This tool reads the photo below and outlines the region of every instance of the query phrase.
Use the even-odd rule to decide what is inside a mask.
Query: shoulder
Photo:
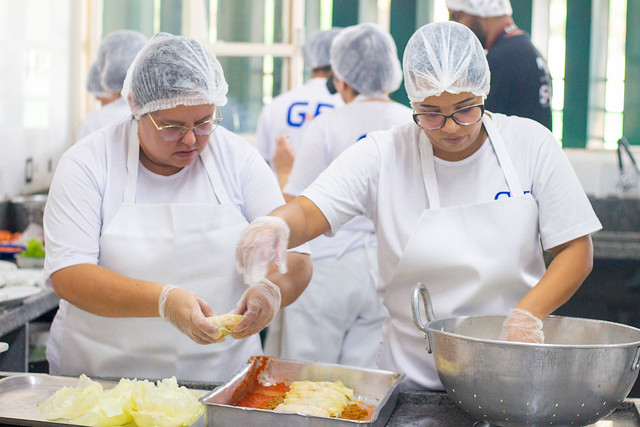
[[[510,148],[511,155],[523,155],[536,156],[541,152],[562,152],[561,145],[554,136],[550,130],[538,122],[531,119],[517,116],[508,116],[503,114],[493,113],[489,113],[506,146]]]

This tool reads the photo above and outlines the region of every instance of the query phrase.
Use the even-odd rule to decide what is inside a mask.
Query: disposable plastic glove
[[[256,283],[265,277],[269,264],[273,258],[281,274],[287,273],[286,252],[290,230],[285,221],[279,217],[269,216],[255,218],[242,233],[237,245],[236,254],[236,267],[238,272],[243,274],[245,283],[250,284]]]
[[[237,339],[244,338],[259,332],[271,323],[281,304],[281,295],[280,288],[264,277],[257,283],[251,286],[244,292],[237,305],[235,313],[239,314],[243,314],[244,318],[237,326],[232,336]]]
[[[207,344],[225,341],[224,337],[220,338],[222,333],[205,318],[214,314],[211,309],[195,292],[171,285],[165,285],[161,293],[159,300],[159,313],[162,320],[170,321],[183,333],[188,336],[195,342],[199,344]]]
[[[503,328],[499,340],[509,341],[535,343],[544,343],[544,334],[542,330],[543,322],[534,316],[528,311],[516,308],[512,308],[503,324]]]

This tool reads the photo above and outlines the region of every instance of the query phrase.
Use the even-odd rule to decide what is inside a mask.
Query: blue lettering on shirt
[[[287,124],[292,127],[299,127],[303,125],[305,121],[310,120],[315,117],[319,115],[324,109],[329,108],[334,108],[333,104],[318,103],[315,111],[312,117],[311,117],[303,110],[310,104],[304,100],[300,102],[295,102],[291,104],[288,110],[287,117]]]
[[[510,192],[508,191],[502,191],[500,192],[499,192],[495,195],[494,200],[497,200],[501,195],[505,195],[506,197],[510,197]],[[528,194],[532,193],[528,190],[526,190],[522,192],[524,193],[522,194]]]
[[[360,139],[364,139],[367,135],[366,132],[365,134],[361,135],[357,140],[356,142],[362,140]]]
[[[293,102],[288,110],[287,119],[288,125],[294,127],[298,127],[302,126],[305,122],[307,114],[304,111],[295,113],[293,111],[295,107],[300,106],[304,107],[308,105],[308,102]]]

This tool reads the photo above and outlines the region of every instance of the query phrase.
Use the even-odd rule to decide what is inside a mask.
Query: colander
[[[546,426],[555,425],[580,426],[594,423],[614,411],[628,395],[640,372],[640,329],[612,322],[559,316],[550,316],[543,320],[544,344],[508,342],[497,340],[506,316],[478,316],[458,317],[435,320],[427,287],[419,282],[412,293],[412,306],[414,323],[425,335],[427,352],[432,354],[439,377],[447,393],[456,404],[478,419],[480,423],[501,426]],[[422,311],[426,314],[427,322],[423,322]]]

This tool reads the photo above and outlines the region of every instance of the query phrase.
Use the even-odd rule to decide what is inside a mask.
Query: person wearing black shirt
[[[549,129],[552,130],[552,115],[551,110],[552,88],[551,77],[545,60],[533,44],[528,34],[517,27],[512,18],[512,9],[509,0],[447,0],[450,20],[464,24],[476,34],[486,51],[491,75],[491,90],[484,103],[488,111],[530,118],[539,122]]]

